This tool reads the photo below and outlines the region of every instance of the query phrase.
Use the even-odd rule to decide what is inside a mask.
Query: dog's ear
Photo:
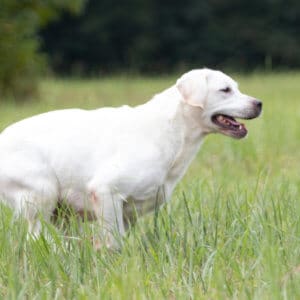
[[[207,80],[207,73],[203,70],[193,70],[185,74],[177,80],[176,86],[180,93],[182,97],[183,101],[190,105],[203,108],[207,95],[208,91]]]

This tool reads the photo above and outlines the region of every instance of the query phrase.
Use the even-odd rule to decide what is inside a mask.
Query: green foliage
[[[263,100],[265,113],[258,119],[245,121],[250,133],[247,138],[239,141],[220,135],[212,135],[208,137],[200,152],[176,190],[170,202],[156,214],[149,214],[130,229],[120,252],[95,251],[90,241],[92,231],[86,222],[80,231],[75,220],[71,219],[69,232],[64,237],[63,224],[57,228],[52,225],[44,224],[45,234],[37,240],[26,239],[26,226],[22,220],[12,223],[12,213],[4,208],[0,209],[0,299],[215,299],[300,299],[300,200],[300,177],[299,168],[300,154],[299,107],[298,102],[300,74],[296,73],[233,76],[239,83],[241,90]],[[28,116],[51,109],[72,107],[95,108],[103,105],[140,104],[159,91],[173,84],[178,76],[162,78],[114,78],[99,80],[49,80],[41,82],[40,102],[29,102],[17,109],[15,103],[0,103],[0,129],[13,122]]]
[[[83,0],[65,0],[61,1],[55,0],[0,0],[0,97],[7,95],[11,95],[17,97],[24,97],[32,95],[36,91],[37,85],[37,77],[45,63],[44,57],[38,53],[40,44],[37,35],[37,31],[51,20],[56,19],[63,8],[75,13],[79,12],[83,4]]]
[[[173,68],[203,66],[220,67],[229,66],[238,70],[246,70],[258,68],[300,67],[300,36],[297,31],[300,25],[300,2],[296,0],[229,0],[225,1],[213,0],[169,0],[165,1],[151,0],[126,0],[122,1],[110,0],[89,0],[84,13],[78,17],[73,17],[66,14],[57,24],[52,24],[43,31],[41,35],[44,41],[44,50],[50,54],[52,64],[55,70],[62,73],[77,71],[84,73],[130,69],[142,71],[169,71]]]

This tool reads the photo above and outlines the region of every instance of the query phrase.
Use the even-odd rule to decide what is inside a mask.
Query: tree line
[[[89,0],[82,15],[72,16],[67,13],[58,22],[50,24],[41,34],[43,42],[43,50],[49,54],[52,65],[57,72],[62,73],[78,72],[83,74],[131,69],[146,72],[168,71],[179,68],[199,66],[227,67],[239,70],[252,70],[258,68],[300,68],[300,0],[225,0],[125,0],[121,1],[111,0]]]
[[[100,0],[0,0],[0,96],[8,92],[17,95],[31,94],[35,87],[35,80],[46,66],[58,74],[96,75],[101,73],[131,71],[146,73],[169,72],[176,70],[205,66],[217,68],[229,68],[241,71],[262,69],[300,68],[300,0],[294,0],[165,0]]]

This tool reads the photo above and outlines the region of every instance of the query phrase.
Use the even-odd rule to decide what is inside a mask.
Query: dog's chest
[[[167,173],[164,183],[156,188],[153,187],[151,196],[148,196],[142,199],[138,199],[137,197],[129,197],[124,201],[123,206],[123,211],[124,219],[134,223],[137,217],[153,211],[159,208],[162,204],[170,199],[173,191],[177,183],[181,179],[200,146],[200,143],[196,143],[198,144],[192,147],[187,151],[183,151],[179,153],[177,158],[174,162],[170,169]]]

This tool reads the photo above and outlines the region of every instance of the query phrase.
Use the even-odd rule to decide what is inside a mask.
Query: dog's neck
[[[202,121],[203,108],[199,107],[191,106],[184,101],[180,93],[175,85],[157,95],[152,99],[149,103],[153,102],[156,107],[160,107],[163,114],[167,114],[167,119],[176,122],[180,122],[185,130],[187,135],[196,139],[202,139],[206,134],[205,127]]]
[[[202,117],[202,109],[200,108],[191,106],[183,101],[179,92],[175,86],[170,88],[157,95],[145,105],[151,107],[152,113],[156,113],[162,117],[158,119],[162,119],[170,126],[166,125],[165,127],[168,131],[170,146],[165,147],[175,152],[172,161],[168,177],[170,191],[174,188],[176,184],[182,177],[193,159],[196,155],[206,134],[201,123]],[[163,127],[158,130],[164,130]],[[161,141],[162,144],[167,141]]]

